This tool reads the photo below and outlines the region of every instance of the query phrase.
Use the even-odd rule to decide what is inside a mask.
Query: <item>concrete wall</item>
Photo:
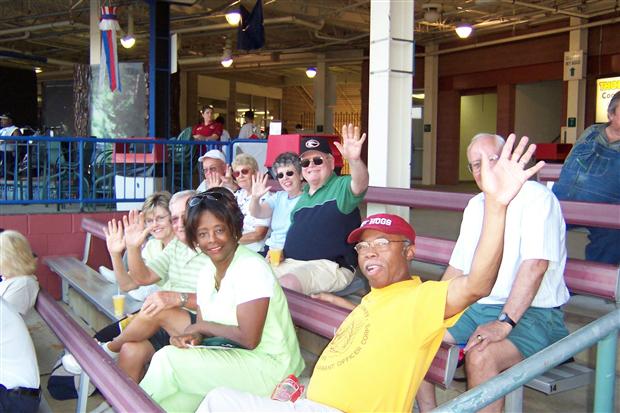
[[[85,233],[81,228],[81,221],[83,217],[90,217],[104,222],[114,218],[120,218],[125,213],[117,212],[108,213],[77,213],[55,214],[5,215],[0,216],[0,228],[16,230],[26,236],[30,243],[33,250],[38,257],[38,264],[36,272],[40,285],[57,299],[61,297],[61,283],[59,277],[44,264],[45,256],[65,256],[82,257],[85,237]],[[88,264],[93,268],[105,265],[111,268],[111,263],[104,240],[93,239],[90,256]]]

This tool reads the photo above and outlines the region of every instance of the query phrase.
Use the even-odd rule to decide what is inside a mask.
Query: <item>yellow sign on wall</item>
[[[596,109],[596,115],[595,122],[600,123],[604,123],[608,122],[607,109],[609,105],[610,101],[614,94],[620,91],[620,77],[612,77],[610,78],[601,78],[597,80]]]

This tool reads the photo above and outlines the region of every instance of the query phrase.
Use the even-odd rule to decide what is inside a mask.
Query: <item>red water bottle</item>
[[[300,384],[298,378],[294,375],[291,374],[278,384],[275,388],[271,396],[271,399],[281,401],[287,401],[294,402],[302,395],[304,390],[304,386]]]

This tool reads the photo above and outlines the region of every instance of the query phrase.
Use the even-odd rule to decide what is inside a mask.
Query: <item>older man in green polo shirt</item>
[[[360,129],[351,124],[342,126],[343,144],[336,143],[337,148],[349,164],[350,176],[337,176],[334,172],[334,159],[327,139],[320,137],[302,137],[300,155],[303,176],[307,183],[301,196],[291,215],[291,223],[284,246],[284,261],[274,269],[282,286],[307,294],[338,291],[343,289],[351,282],[357,262],[357,256],[352,246],[346,242],[348,234],[360,225],[361,220],[358,205],[362,201],[368,186],[369,177],[367,168],[361,158],[361,150],[367,134],[360,135]]]

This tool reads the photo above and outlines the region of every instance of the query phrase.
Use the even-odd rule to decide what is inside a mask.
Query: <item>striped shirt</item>
[[[161,254],[157,254],[153,259],[146,262],[147,266],[157,274],[161,279],[159,283],[162,290],[182,292],[196,292],[197,280],[199,273],[207,266],[212,266],[210,258],[203,253],[188,247],[187,245],[176,238],[174,238],[164,249]]]

